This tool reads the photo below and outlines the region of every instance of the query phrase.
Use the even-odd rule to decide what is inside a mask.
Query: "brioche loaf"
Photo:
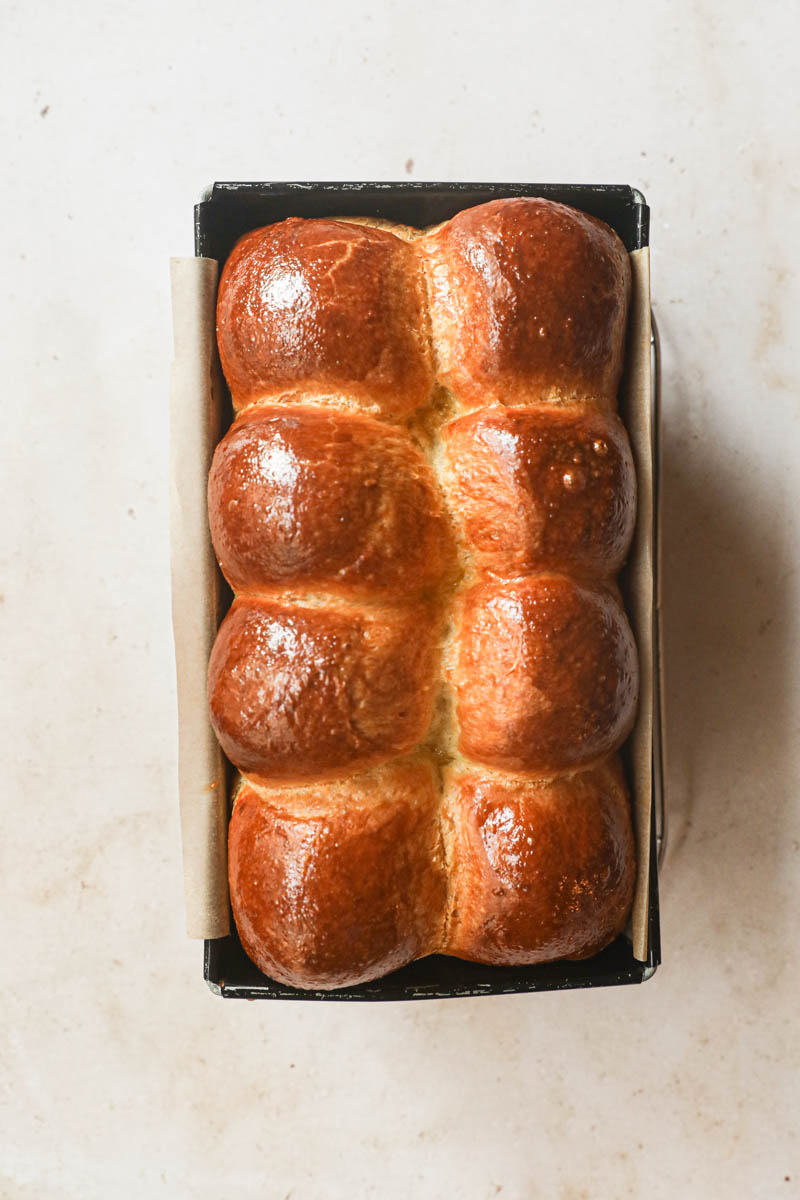
[[[221,275],[217,314],[218,344],[236,419],[216,450],[209,478],[209,518],[215,554],[236,597],[220,628],[209,666],[209,714],[221,745],[239,772],[229,833],[229,877],[234,916],[245,951],[266,975],[299,988],[332,989],[372,979],[434,951],[489,964],[523,964],[593,955],[621,932],[631,904],[635,870],[629,799],[617,751],[633,726],[638,688],[636,649],[615,582],[630,545],[635,515],[635,476],[627,434],[616,413],[631,278],[627,254],[613,230],[584,213],[542,199],[518,198],[482,204],[427,232],[376,221],[290,219],[249,233],[237,243]]]

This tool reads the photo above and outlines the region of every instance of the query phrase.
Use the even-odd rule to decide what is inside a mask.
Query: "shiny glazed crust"
[[[540,575],[504,583],[486,583],[471,589],[464,598],[456,665],[452,672],[463,753],[470,759],[494,767],[527,774],[550,775],[584,767],[617,749],[631,730],[638,689],[636,650],[628,622],[617,600],[609,592],[581,587],[568,577]]]
[[[336,778],[409,751],[423,739],[431,719],[437,667],[435,638],[437,631],[431,612],[424,606],[387,609],[337,608],[334,602],[315,608],[242,596],[235,600],[220,628],[209,664],[209,701],[213,725],[226,755],[244,772],[263,781],[300,781]]]
[[[322,587],[353,598],[385,595],[388,599],[437,587],[455,563],[443,501],[427,462],[405,432],[366,417],[323,408],[259,406],[242,415],[216,448],[209,479],[209,510],[212,539],[222,572],[234,590],[311,590]]]
[[[618,416],[576,408],[536,407],[532,409],[488,408],[450,422],[442,430],[450,487],[449,502],[462,521],[478,567],[496,577],[515,577],[544,569],[597,577],[616,575],[625,560],[634,525],[636,505],[635,473],[627,433]]]
[[[613,758],[594,770],[554,781],[529,781],[488,773],[460,771],[449,780],[444,803],[446,837],[449,842],[451,889],[447,951],[460,957],[498,964],[529,964],[561,958],[578,959],[595,954],[622,931],[632,899],[635,876],[633,843],[627,794],[619,761]]]
[[[381,222],[291,220],[245,235],[226,262],[218,296],[218,340],[237,418],[217,448],[209,479],[209,526],[220,565],[237,596],[220,629],[209,666],[210,717],[224,750],[243,774],[229,829],[231,902],[244,949],[265,974],[298,988],[337,988],[375,978],[419,956],[438,951],[497,965],[592,955],[620,932],[630,907],[635,871],[629,804],[616,751],[632,726],[638,690],[636,651],[614,580],[627,555],[635,516],[635,475],[626,433],[615,412],[630,284],[627,256],[617,236],[599,221],[548,201],[519,199],[480,205],[427,233]]]
[[[242,787],[236,799],[229,835],[231,897],[243,947],[262,971],[281,982],[298,987],[328,989],[373,979],[435,949],[441,942],[447,888],[439,820],[439,792],[429,763],[391,764],[346,782],[289,789]]]
[[[583,402],[613,410],[623,365],[625,327],[630,290],[630,264],[619,237],[602,222],[586,214],[546,200],[521,198],[495,201],[460,213],[424,241],[424,255],[432,299],[431,314],[439,377],[467,410],[492,404],[523,405],[544,401]]]
[[[291,219],[249,233],[238,242],[223,269],[218,296],[217,328],[220,359],[237,410],[249,404],[295,398],[303,402],[311,399],[360,409],[391,420],[405,417],[427,399],[433,382],[430,348],[424,317],[424,283],[419,263],[410,246],[385,230],[330,220]]]

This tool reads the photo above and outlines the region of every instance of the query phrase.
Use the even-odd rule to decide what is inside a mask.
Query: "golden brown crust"
[[[447,890],[439,825],[439,796],[429,763],[394,763],[343,783],[294,789],[255,790],[246,784],[237,797],[229,833],[229,872],[232,905],[242,944],[253,961],[269,976],[293,987],[331,989],[371,980],[435,949],[441,938]]]
[[[436,679],[438,629],[428,606],[378,610],[337,606],[334,601],[316,608],[252,598],[236,599],[220,628],[209,663],[208,694],[212,724],[225,753],[238,768],[254,778],[271,782],[334,779],[405,753],[421,741],[431,720]]]
[[[400,420],[426,401],[433,383],[430,349],[423,305],[424,287],[418,260],[410,245],[384,230],[342,221],[291,219],[248,233],[236,244],[222,272],[217,304],[217,334],[221,361],[236,411],[254,402],[315,399],[355,405],[389,420]]]
[[[217,447],[209,478],[208,500],[211,532],[220,567],[234,590],[323,589],[356,597],[394,597],[436,588],[455,565],[452,541],[440,494],[428,463],[404,432],[364,416],[305,406],[258,407],[241,415]]]
[[[585,588],[566,577],[542,575],[504,583],[489,583],[475,587],[465,595],[456,663],[452,673],[456,694],[461,750],[468,758],[498,769],[542,775],[566,772],[593,763],[619,747],[632,728],[639,686],[635,644],[624,612],[610,592]]]
[[[635,477],[625,430],[613,413],[622,364],[630,272],[623,244],[602,221],[539,199],[511,199],[479,206],[426,233],[378,221],[292,219],[249,233],[236,245],[222,273],[217,312],[220,354],[238,418],[217,449],[209,479],[209,518],[219,564],[238,596],[220,628],[209,666],[208,694],[213,724],[226,755],[246,774],[231,819],[229,849],[231,898],[243,947],[263,972],[297,988],[334,988],[367,981],[435,950],[489,963],[528,963],[593,954],[621,931],[632,897],[634,861],[628,802],[619,763],[606,758],[624,739],[633,720],[638,682],[635,646],[612,579],[628,550],[635,508]],[[455,708],[440,667],[443,638]],[[452,421],[453,411],[482,410]]]
[[[605,223],[572,208],[536,198],[496,200],[464,211],[420,242],[428,273],[433,336],[440,378],[467,410],[493,404],[516,405],[555,400],[565,402],[584,400],[602,407],[614,408],[623,363],[625,326],[630,289],[630,268],[626,251],[618,236]]]
[[[580,575],[600,577],[617,573],[624,562],[633,532],[636,504],[636,478],[627,434],[618,416],[582,409],[538,406],[532,409],[487,408],[448,423],[442,431],[452,482],[451,505],[463,524],[466,539],[475,556],[475,566],[506,579],[540,570],[572,571]]]
[[[450,781],[445,797],[445,829],[449,844],[451,895],[446,952],[475,961],[500,965],[523,965],[563,958],[578,959],[595,954],[622,932],[631,903],[635,879],[634,851],[629,802],[619,761],[614,758],[597,769],[549,782],[521,780],[495,774],[459,773]]]

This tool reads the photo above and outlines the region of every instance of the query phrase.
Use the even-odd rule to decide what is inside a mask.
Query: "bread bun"
[[[236,245],[222,272],[217,309],[219,348],[237,419],[215,450],[208,488],[210,528],[219,564],[236,597],[218,632],[207,676],[211,721],[227,757],[241,773],[230,826],[229,869],[233,912],[245,952],[271,978],[297,988],[334,989],[371,980],[433,951],[491,964],[515,965],[591,955],[621,932],[631,902],[635,863],[628,797],[616,752],[632,727],[638,690],[636,650],[614,580],[628,552],[635,516],[635,472],[625,429],[615,413],[630,285],[628,258],[616,234],[593,217],[545,200],[522,198],[479,205],[426,233],[380,220],[290,220],[249,233]]]
[[[452,674],[456,695],[461,751],[466,757],[493,767],[545,776],[589,765],[618,748],[631,730],[638,694],[638,670],[635,643],[623,610],[610,591],[583,588],[568,577],[541,575],[508,582],[480,584],[465,595],[458,641],[458,656]]]
[[[257,966],[269,976],[293,987],[328,989],[371,980],[435,949],[441,942],[447,888],[439,820],[439,794],[431,765],[422,762],[392,763],[346,781],[295,788],[257,788],[245,783],[236,798],[229,834],[229,872],[233,909],[243,947]]]
[[[222,271],[217,308],[217,335],[221,361],[236,410],[254,403],[317,401],[365,411],[389,420],[401,419],[427,400],[433,381],[424,305],[424,285],[418,259],[409,245],[386,231],[348,222],[292,219],[249,233],[238,242]]]
[[[541,570],[569,571],[583,577],[615,576],[625,561],[633,531],[636,507],[636,478],[627,434],[618,416],[579,408],[536,407],[532,409],[487,408],[451,422],[441,429],[448,466],[451,508],[461,520],[476,566],[494,576],[510,578]]]
[[[437,673],[437,629],[426,606],[387,608],[337,607],[333,602],[314,607],[251,598],[236,598],[220,629],[209,664],[208,693],[212,724],[224,751],[240,770],[256,779],[271,782],[306,781],[336,778],[407,752],[423,739],[431,720]]]
[[[522,197],[495,201],[461,212],[422,242],[431,296],[431,315],[439,378],[468,410],[494,404],[523,405],[545,401],[582,402],[613,409],[623,364],[625,328],[631,283],[627,252],[617,235],[603,222],[569,207],[537,198]]]
[[[454,568],[453,546],[442,498],[427,461],[405,433],[367,417],[304,405],[288,407],[258,406],[241,415],[216,448],[209,479],[209,511],[212,538],[221,569],[234,591],[325,591],[353,598],[406,595],[436,588]]]
[[[630,808],[619,762],[611,758],[595,769],[555,780],[521,780],[498,774],[463,771],[452,776],[444,800],[444,826],[448,850],[451,891],[447,936],[449,954],[490,964],[525,965],[562,958],[581,959],[597,953],[623,930],[632,899],[635,874]]]

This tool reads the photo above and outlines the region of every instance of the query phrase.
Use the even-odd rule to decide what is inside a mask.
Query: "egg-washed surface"
[[[388,764],[342,783],[293,788],[243,786],[236,799],[230,832],[230,893],[243,946],[259,967],[271,977],[294,986],[328,988],[366,981],[432,951],[440,942],[447,887],[439,819],[440,799],[436,776],[429,762],[421,761]]]
[[[310,589],[321,586],[349,597],[384,595],[390,600],[436,588],[449,570],[452,575],[456,563],[444,503],[425,458],[404,430],[365,416],[306,406],[258,406],[241,415],[218,445],[209,477],[209,510],[213,540],[224,575],[235,591],[283,591],[288,587]]]
[[[389,419],[402,419],[427,400],[433,378],[430,344],[427,334],[424,284],[415,254],[406,243],[385,230],[346,222],[293,219],[245,235],[230,254],[221,278],[217,316],[217,331],[221,362],[237,411],[251,404],[294,395],[303,402],[313,397],[318,403],[343,404]]]
[[[626,921],[635,872],[629,801],[619,761],[615,755],[597,768],[568,777],[524,781],[477,770],[455,772],[448,782],[444,804],[444,830],[449,842],[452,886],[448,951],[461,957],[499,964],[525,964],[560,958],[578,959],[592,954],[621,931]]]
[[[373,978],[434,950],[489,963],[522,963],[593,954],[620,932],[630,905],[635,874],[627,793],[615,755],[634,719],[638,682],[635,646],[613,581],[629,546],[635,511],[635,481],[627,436],[613,410],[622,364],[630,275],[627,255],[613,231],[591,217],[541,199],[482,204],[427,234],[352,222],[290,220],[245,236],[225,266],[217,302],[220,351],[238,417],[218,448],[209,482],[210,523],[220,566],[238,594],[212,654],[208,683],[212,721],[227,755],[244,774],[231,826],[229,861],[234,913],[246,951],[264,972],[298,987],[333,988]],[[349,877],[361,933],[329,953],[332,924],[349,922],[338,887]],[[376,878],[383,876],[396,911],[412,912],[425,937],[384,919]],[[418,847],[444,888],[421,884]],[[399,859],[377,828],[396,831]],[[264,836],[240,837],[245,822]],[[294,909],[279,907],[290,885]]]
[[[497,405],[449,422],[442,431],[449,474],[451,503],[463,523],[476,562],[487,574],[508,579],[540,570],[566,571],[591,578],[616,575],[624,562],[635,522],[636,480],[628,436],[618,416],[578,407],[505,408]]]

